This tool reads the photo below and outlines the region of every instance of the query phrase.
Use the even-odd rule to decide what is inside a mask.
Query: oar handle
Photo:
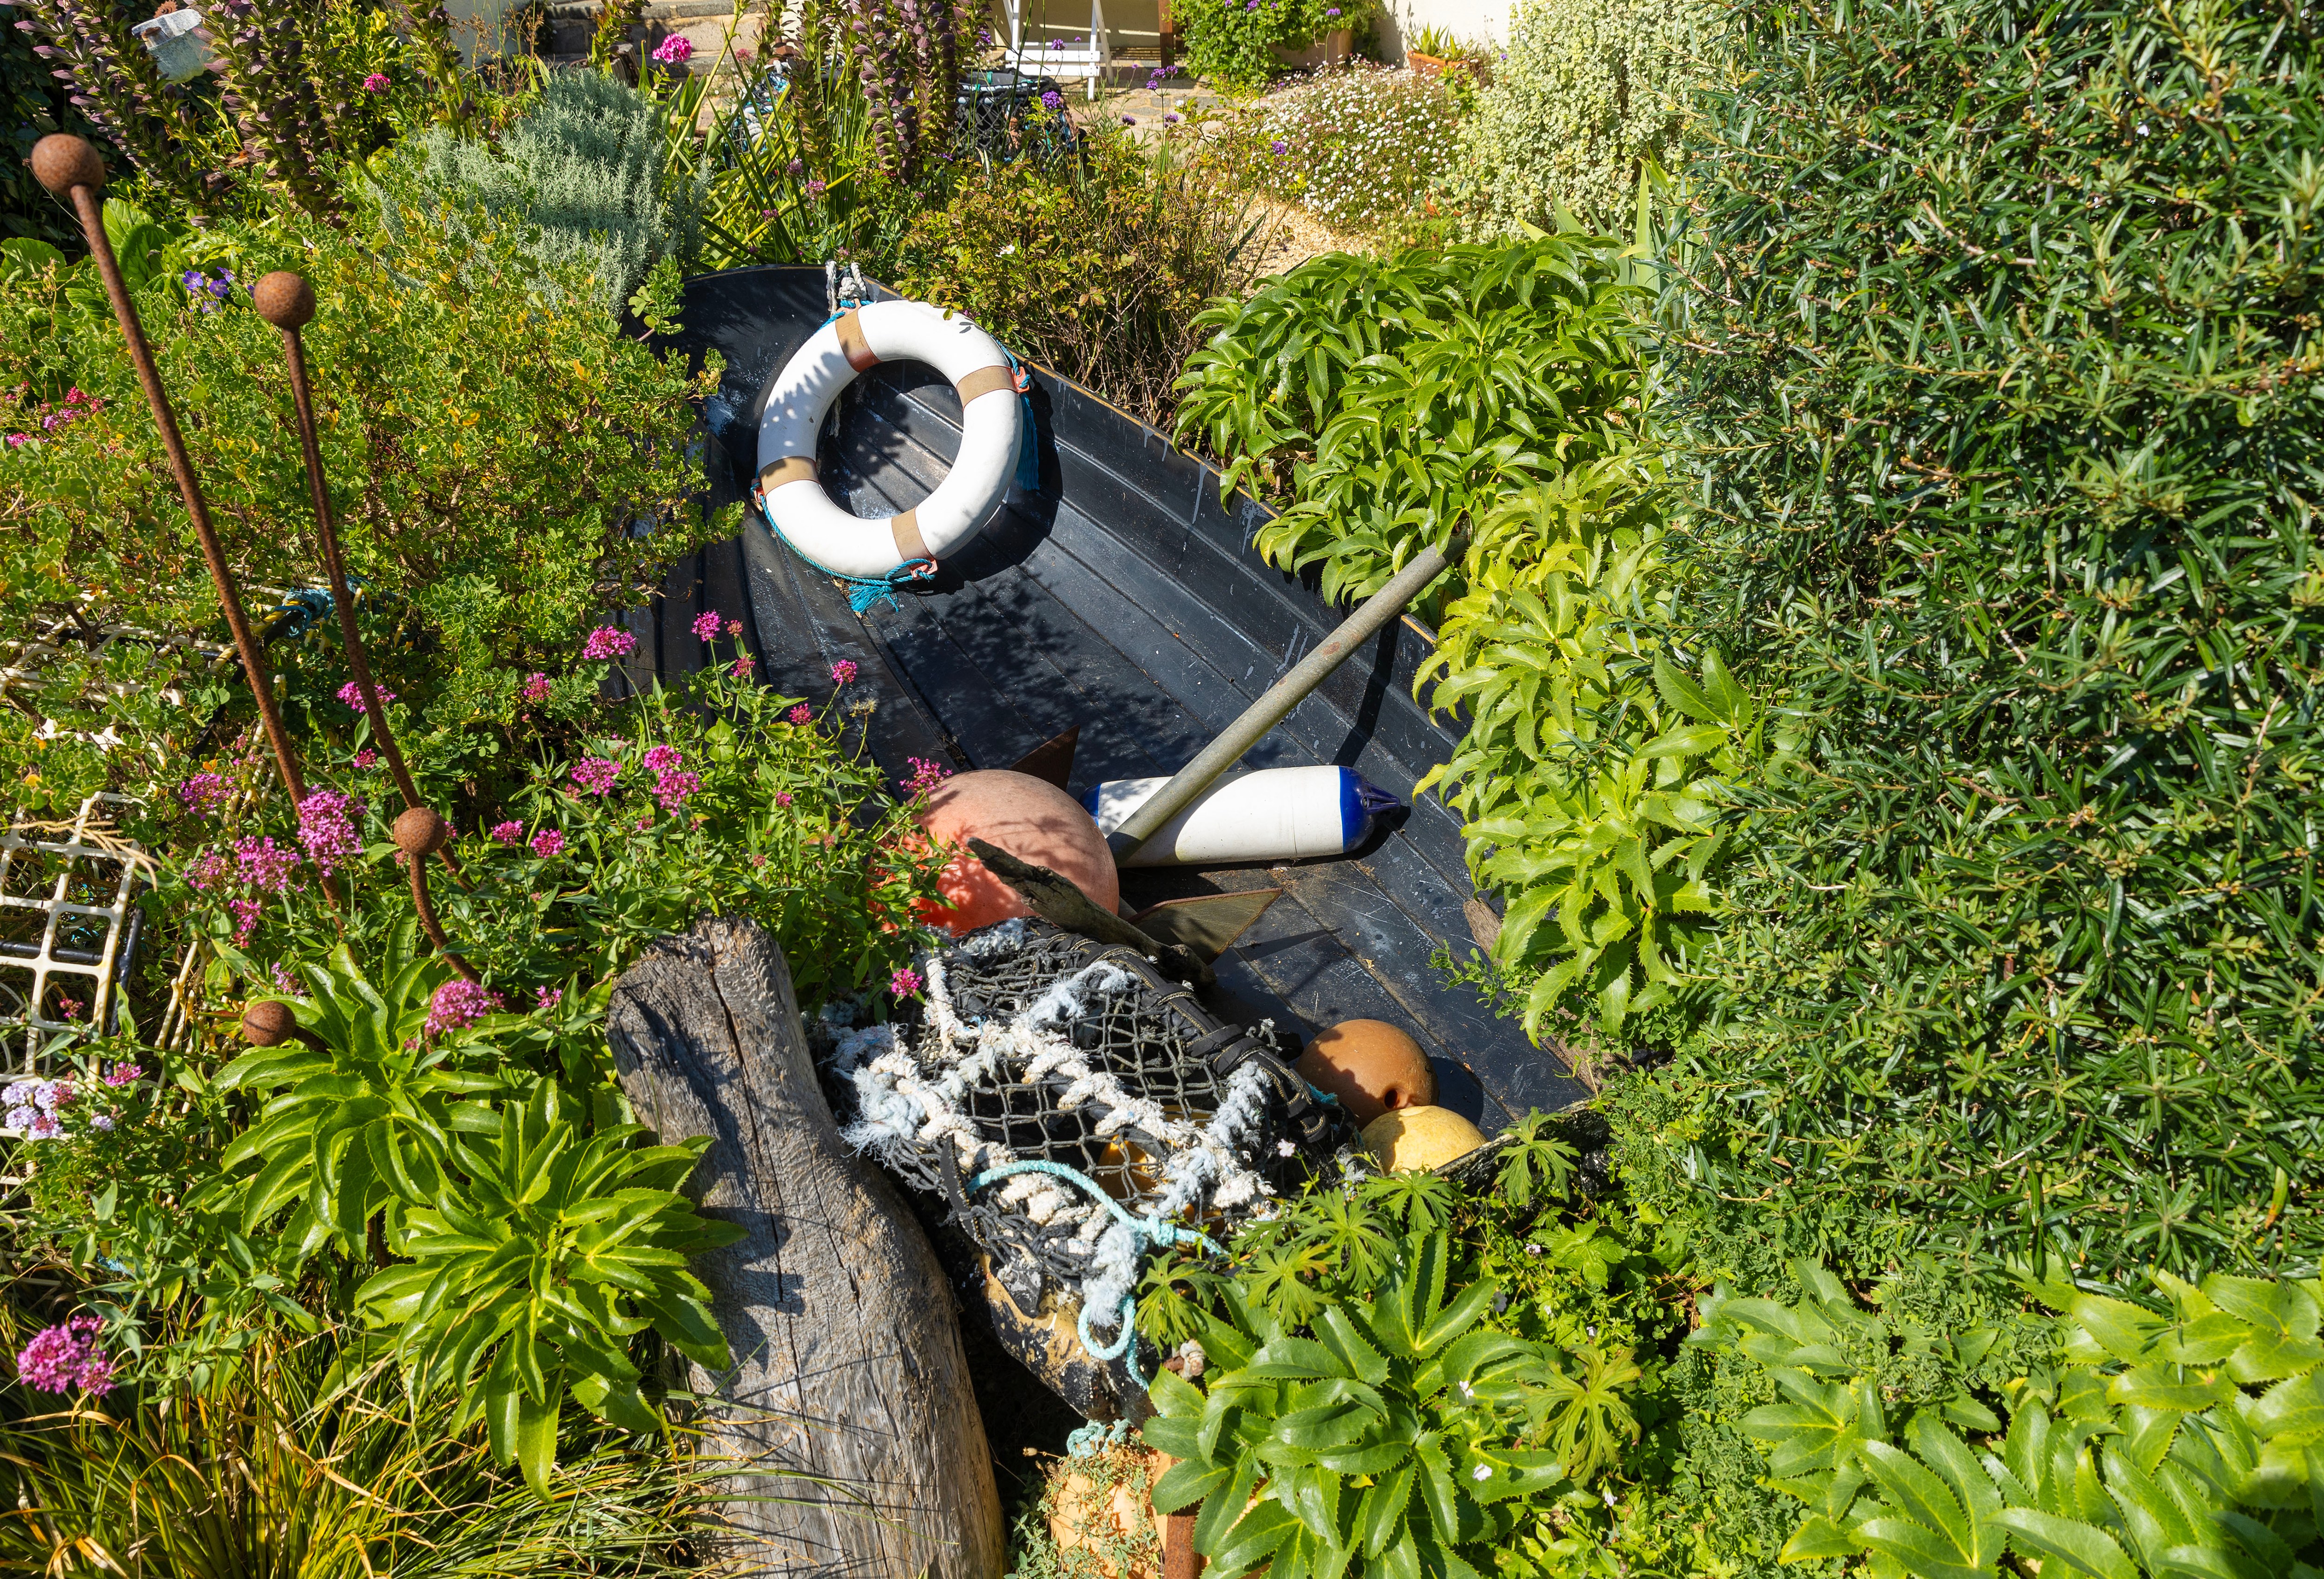
[[[1349,656],[1402,611],[1449,565],[1446,552],[1429,546],[1362,604],[1323,642],[1299,661],[1155,794],[1147,798],[1107,840],[1118,865],[1129,859],[1321,684]]]

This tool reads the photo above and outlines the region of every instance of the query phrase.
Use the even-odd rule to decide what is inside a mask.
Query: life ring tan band
[[[983,395],[1000,390],[1014,390],[1014,375],[1005,363],[975,370],[955,383],[954,387],[958,399],[964,408],[972,400]]]
[[[892,535],[897,551],[905,564],[934,559],[919,531],[914,510],[907,509],[892,518]]]
[[[858,373],[863,372],[878,363],[879,359],[868,344],[857,309],[850,308],[841,316],[835,326],[839,346],[850,367]]]
[[[791,455],[782,457],[761,469],[760,482],[762,490],[769,491],[786,483],[801,481],[818,482],[819,474],[816,461],[811,456]]]

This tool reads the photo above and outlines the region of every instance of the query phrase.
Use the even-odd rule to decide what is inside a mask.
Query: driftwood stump
[[[788,968],[773,939],[750,923],[705,918],[687,935],[659,940],[625,973],[613,995],[608,1033],[622,1088],[641,1121],[668,1141],[706,1134],[715,1137],[689,1184],[707,1215],[742,1225],[748,1236],[693,1261],[732,1351],[734,1369],[716,1375],[692,1366],[692,1389],[720,1400],[706,1422],[710,1450],[747,1461],[725,1514],[744,1573],[918,1579],[995,1579],[1003,1565],[1003,1525],[984,1430],[972,1393],[951,1291],[927,1241],[892,1182],[844,1145],[814,1071]]]

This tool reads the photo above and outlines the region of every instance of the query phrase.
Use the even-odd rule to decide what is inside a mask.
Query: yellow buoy
[[[1485,1145],[1486,1138],[1477,1127],[1460,1115],[1441,1107],[1417,1106],[1388,1111],[1362,1129],[1363,1143],[1381,1167],[1389,1171],[1433,1170]]]

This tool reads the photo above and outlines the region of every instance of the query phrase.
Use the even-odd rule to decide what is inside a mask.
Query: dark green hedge
[[[2314,4],[2029,5],[1999,0],[1747,5],[1736,14],[1733,87],[1713,97],[1686,183],[1691,212],[1664,299],[1671,398],[1694,472],[1695,643],[1716,641],[1755,693],[1802,720],[1814,744],[1802,772],[1748,787],[1754,815],[1725,877],[1734,905],[1650,1112],[1657,1139],[1709,1188],[1797,1247],[1851,1245],[1876,1257],[1930,1237],[2007,1253],[2053,1246],[2088,1266],[2313,1264],[2324,1243],[2324,1087],[2319,1078],[2319,638],[2324,638],[2324,75]]]

